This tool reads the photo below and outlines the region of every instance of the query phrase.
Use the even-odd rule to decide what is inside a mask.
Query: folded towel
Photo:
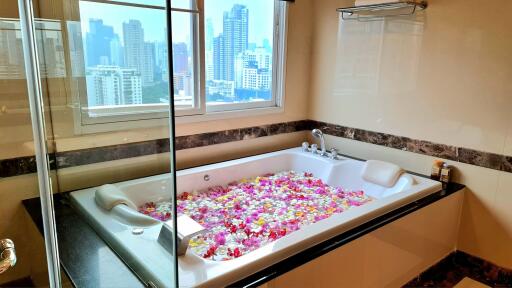
[[[403,0],[356,0],[355,3],[355,7],[362,6],[372,5],[383,4],[396,3],[403,2]]]
[[[368,160],[365,165],[363,169],[363,174],[362,176],[365,181],[381,186],[390,188],[394,186],[399,178],[405,171],[398,166],[394,164],[386,162],[375,160]]]
[[[110,210],[119,204],[123,204],[137,211],[137,206],[130,200],[128,198],[117,186],[109,184],[100,187],[96,190],[95,195],[95,200],[98,205],[106,210]]]

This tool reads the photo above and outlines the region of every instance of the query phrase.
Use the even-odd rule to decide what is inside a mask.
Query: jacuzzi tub
[[[364,162],[350,159],[333,160],[304,152],[299,148],[286,150],[178,171],[177,176],[178,195],[186,191],[201,190],[211,186],[222,185],[247,177],[254,177],[270,173],[293,170],[299,172],[310,172],[331,186],[340,187],[350,190],[362,190],[374,200],[359,207],[355,207],[300,229],[260,248],[238,258],[227,261],[213,261],[204,259],[188,250],[186,255],[179,257],[179,283],[181,287],[207,286],[212,287],[224,286],[237,281],[311,246],[331,238],[383,214],[442,189],[440,183],[429,179],[407,174],[403,174],[392,188],[388,188],[365,182],[361,176]],[[90,188],[71,193],[71,201],[102,237],[145,282],[160,287],[171,287],[172,257],[157,241],[161,229],[162,223],[121,205],[109,211],[98,206],[94,199],[97,188]],[[138,206],[150,201],[156,202],[170,198],[171,178],[168,174],[114,184],[121,190]],[[135,235],[133,228],[145,228],[141,235]]]

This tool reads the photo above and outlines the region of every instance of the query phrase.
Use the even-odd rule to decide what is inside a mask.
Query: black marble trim
[[[334,250],[371,232],[381,227],[399,219],[409,214],[440,200],[463,189],[465,186],[460,184],[452,183],[446,189],[427,196],[419,200],[394,210],[355,228],[341,234],[337,236],[298,253],[269,267],[257,272],[250,276],[231,284],[227,287],[257,287],[321,256]]]
[[[17,158],[7,159],[0,160],[0,178],[17,176],[20,175],[29,174],[37,172],[36,161],[35,156],[29,156],[25,157],[21,157]]]
[[[157,154],[165,153],[169,152],[170,144],[167,138],[146,141],[70,151],[59,152],[55,154],[50,154],[52,169],[60,169],[105,162]],[[176,150],[182,150],[258,138],[302,131],[309,130],[308,121],[301,120],[244,128],[227,130],[176,137]],[[16,158],[0,160],[0,178],[17,176],[36,172],[36,161],[35,156],[28,156]]]
[[[512,156],[497,154],[410,138],[401,136],[342,126],[314,120],[302,120],[243,128],[176,137],[176,149],[181,150],[201,147],[283,134],[310,130],[314,128],[320,128],[328,135],[344,138],[414,153],[446,159],[477,166],[512,173]],[[169,139],[164,138],[148,141],[61,152],[50,154],[52,169],[61,169],[91,164],[157,154],[169,152]],[[17,176],[36,172],[36,163],[34,155],[17,158],[0,160],[0,178]]]
[[[317,121],[311,121],[310,125],[322,129],[324,133],[329,135],[358,141],[420,154],[445,159],[496,170],[512,173],[512,156],[503,155],[486,152],[460,147],[436,143],[424,140],[419,140],[400,136],[348,127]]]
[[[500,267],[492,263],[477,257],[473,256],[461,251],[455,251],[425,271],[402,287],[408,288],[417,287],[453,287],[460,282],[463,278],[467,277],[491,287],[512,287],[512,269],[508,269]]]

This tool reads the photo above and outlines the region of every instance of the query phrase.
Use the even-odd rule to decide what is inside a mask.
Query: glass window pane
[[[223,1],[205,0],[205,35],[206,97],[208,105],[259,102],[272,100],[272,79],[274,15],[274,0],[253,1],[249,0],[229,0]]]
[[[117,5],[85,1],[80,1],[81,32],[84,49],[85,69],[87,88],[87,99],[82,101],[87,108],[117,108],[138,105],[160,105],[169,103],[169,78],[166,23],[165,10],[153,8]],[[193,13],[183,12],[173,12],[174,64],[175,96],[177,108],[194,108],[195,85],[194,80],[193,33],[192,25],[197,16]],[[154,5],[159,4],[148,1],[123,1],[133,3]],[[172,1],[180,4],[180,7],[190,6],[192,1]],[[102,115],[94,112],[89,112],[90,116]]]
[[[165,33],[161,27],[165,25],[165,11],[145,8],[124,6],[81,1],[80,10],[83,40],[85,47],[87,94],[87,107],[165,103],[168,99],[168,85],[159,63],[167,61],[156,57],[163,55],[157,52],[157,47],[165,46]]]
[[[196,18],[195,14],[184,12],[172,12],[173,32],[173,59],[174,81],[174,102],[177,109],[190,108],[194,108],[194,97],[195,93],[194,76],[194,61],[193,28],[193,24]]]
[[[172,8],[187,9],[195,9],[196,7],[196,1],[194,0],[173,0],[171,3]]]
[[[113,1],[117,3],[127,3],[134,4],[147,5],[165,7],[166,3],[165,4],[165,0],[149,0],[151,1],[145,0],[106,0],[105,2]],[[172,8],[186,9],[190,9],[195,8],[191,6],[197,2],[194,0],[172,0],[171,3]]]

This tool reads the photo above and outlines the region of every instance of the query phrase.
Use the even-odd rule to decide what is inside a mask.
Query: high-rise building
[[[135,69],[123,68],[116,66],[104,66],[100,65],[95,67],[87,68],[86,83],[87,83],[88,103],[89,107],[100,106],[128,105],[137,104],[142,104],[142,89],[140,73],[135,70]]]
[[[114,31],[112,26],[108,26],[103,24],[103,20],[99,19],[89,19],[89,31],[86,36],[86,66],[91,67],[98,65],[106,64],[110,64],[111,58],[111,42],[115,35]]]
[[[39,66],[40,73],[43,78],[57,78],[66,77],[66,71],[65,52],[61,28],[61,24],[59,21],[49,20],[44,20],[42,29],[38,30],[39,33],[36,33],[36,43],[39,51],[41,51],[42,55],[40,55],[40,68]]]
[[[262,47],[257,47],[259,48],[256,48],[254,52],[253,52],[255,56],[255,60],[257,61],[258,67],[260,69],[266,69],[271,70],[272,68],[272,55],[266,48]]]
[[[67,31],[70,59],[71,64],[72,62],[71,69],[72,77],[85,77],[85,67],[84,48],[82,35],[81,24],[79,21],[67,21]]]
[[[236,70],[241,72],[237,74],[236,87],[239,88],[257,90],[269,90],[271,87],[272,55],[265,50],[262,46],[252,51],[247,51],[238,55],[236,62]]]
[[[227,69],[225,55],[224,42],[224,38],[222,34],[221,34],[213,39],[213,56],[214,76],[214,80],[226,80],[227,78],[227,72],[226,74]]]
[[[127,22],[123,23],[124,52],[125,66],[129,68],[134,69],[141,74],[142,82],[142,86],[148,86],[154,83],[154,45],[151,43],[146,43],[144,40],[144,31],[140,21],[132,19]]]
[[[213,20],[210,18],[209,17],[206,21],[205,36],[205,51],[212,51],[213,49],[214,28],[213,24]]]
[[[229,12],[224,12],[223,19],[223,33],[213,39],[214,60],[214,79],[217,80],[236,81],[236,59],[239,54],[245,52],[248,48],[249,20],[249,11],[246,6],[237,4],[236,3]]]
[[[258,68],[258,65],[256,61],[252,61],[245,66],[242,71],[242,83],[240,88],[252,90],[270,90],[272,86],[272,76],[270,70],[266,69],[262,69]]]
[[[213,51],[205,51],[205,73],[206,81],[214,80],[214,56]]]
[[[146,42],[144,42],[144,48],[142,56],[142,67],[141,74],[143,86],[148,86],[154,83],[155,58],[155,47],[154,43]]]
[[[187,73],[189,69],[188,68],[188,48],[186,43],[173,43],[173,63],[174,73]]]
[[[155,61],[157,72],[160,76],[159,80],[166,82],[170,81],[169,80],[168,65],[168,52],[167,43],[165,42],[159,42],[155,44]]]
[[[123,67],[124,65],[124,50],[118,35],[116,33],[112,39],[110,43],[110,55],[111,55],[109,64],[115,66],[119,66]]]
[[[233,7],[230,12],[224,12],[223,26],[224,48],[226,57],[225,61],[226,69],[226,80],[230,81],[234,81],[236,76],[235,73],[235,62],[237,55],[247,50],[248,46],[248,37],[249,31],[248,27],[249,19],[249,11],[245,6],[236,4]]]
[[[207,99],[210,101],[223,102],[218,100],[219,96],[223,101],[227,100],[232,101],[235,96],[235,86],[233,81],[217,80],[212,80],[207,82],[206,89],[206,94],[213,98]]]

